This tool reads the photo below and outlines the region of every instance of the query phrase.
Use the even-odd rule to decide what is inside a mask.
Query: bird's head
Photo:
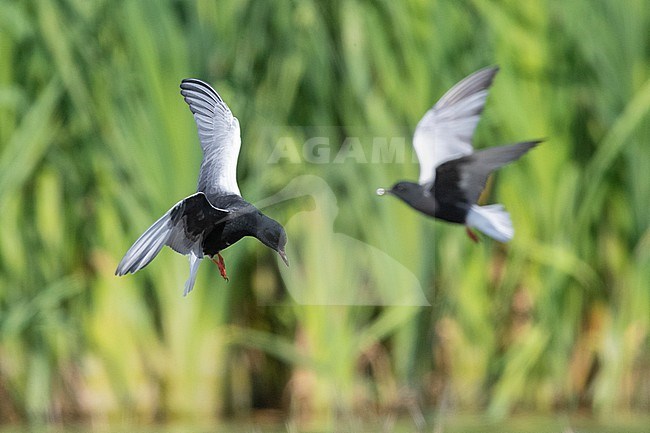
[[[289,265],[288,259],[285,252],[285,248],[287,241],[287,236],[283,226],[271,218],[265,217],[263,223],[259,226],[257,237],[263,244],[277,252],[288,267]]]
[[[407,203],[412,205],[422,198],[422,186],[416,183],[406,181],[402,181],[395,184],[389,189],[380,188],[376,190],[377,195],[382,196],[386,194],[391,194],[401,199]]]

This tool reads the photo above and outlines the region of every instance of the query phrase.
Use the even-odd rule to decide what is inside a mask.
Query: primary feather
[[[193,114],[197,127],[203,153],[203,157],[200,169],[197,190],[205,193],[210,201],[217,196],[227,194],[234,194],[241,195],[236,178],[236,167],[241,144],[240,129],[239,122],[219,95],[209,84],[197,79],[184,79],[181,83],[181,93]]]

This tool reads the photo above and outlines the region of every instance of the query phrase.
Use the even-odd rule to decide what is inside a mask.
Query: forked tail
[[[514,237],[514,229],[509,214],[501,204],[494,204],[492,205],[482,206],[474,205],[471,207],[466,219],[466,225],[477,229],[487,235],[500,242],[508,242]]]

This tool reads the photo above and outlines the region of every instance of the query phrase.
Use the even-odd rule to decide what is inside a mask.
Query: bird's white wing
[[[480,70],[462,80],[449,90],[424,116],[417,125],[413,139],[413,145],[420,164],[419,184],[433,184],[435,177],[435,168],[444,162],[472,153],[473,149],[471,141],[485,103],[489,88],[495,75],[498,71],[498,67],[489,67]]]
[[[205,193],[210,201],[215,196],[226,194],[241,194],[237,183],[236,174],[237,161],[241,145],[240,128],[238,120],[232,114],[229,108],[215,90],[209,84],[197,79],[184,79],[181,83],[181,93],[189,106],[196,122],[203,153],[203,158],[200,169],[197,191]]]

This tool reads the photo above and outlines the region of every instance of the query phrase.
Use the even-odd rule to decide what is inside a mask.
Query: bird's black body
[[[203,254],[210,257],[217,255],[218,253],[246,236],[253,236],[274,250],[283,249],[286,239],[286,235],[280,224],[265,215],[254,206],[240,196],[233,194],[213,197],[214,203],[209,202],[204,194],[199,193],[189,197],[178,204],[170,211],[170,216],[173,226],[179,225],[183,227],[187,239],[199,241]]]
[[[220,251],[237,242],[245,236],[251,236],[256,237],[263,215],[253,206],[247,203],[243,207],[232,210],[232,215],[216,223],[211,230],[205,233],[202,244],[203,254],[210,256],[214,256]]]
[[[452,160],[438,166],[436,170],[436,176],[433,187],[431,191],[436,202],[436,207],[433,217],[450,222],[462,224],[464,223],[472,203],[467,200],[465,192],[461,189],[461,174],[457,160]]]

